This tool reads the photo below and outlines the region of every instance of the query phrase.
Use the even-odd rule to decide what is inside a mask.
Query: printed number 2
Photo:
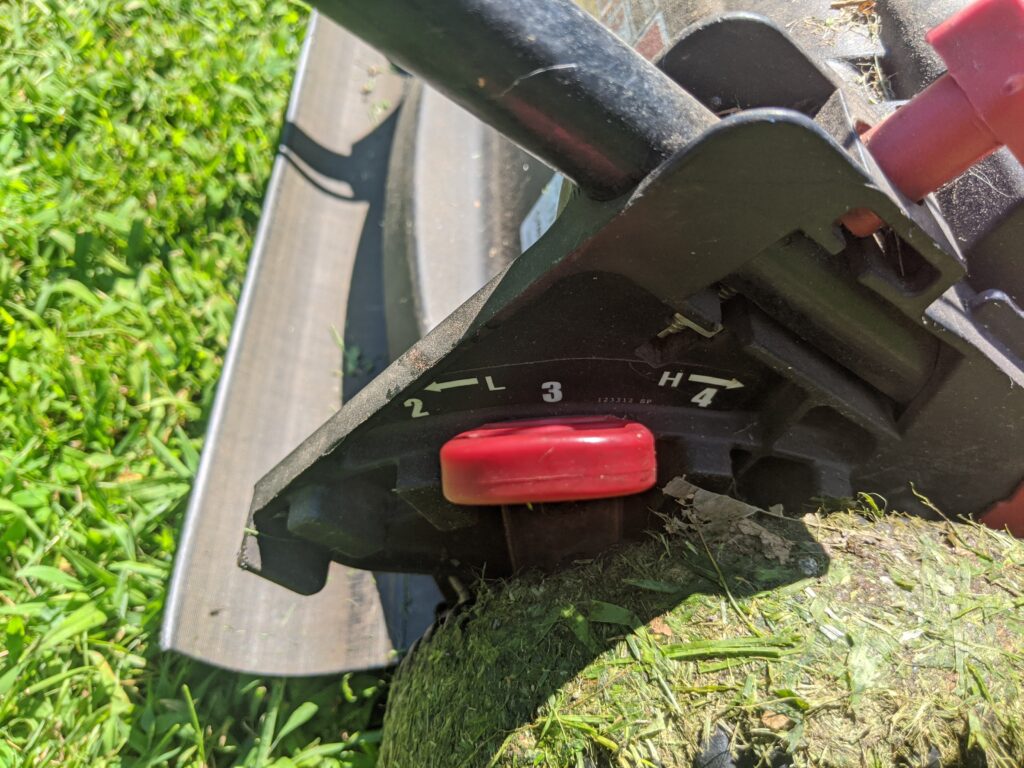
[[[416,398],[411,398],[404,401],[404,406],[412,409],[411,418],[417,418],[429,416],[429,412],[423,410],[423,400]]]
[[[714,388],[705,388],[692,398],[690,402],[697,404],[700,408],[705,408],[711,405],[714,398],[719,390]]]
[[[543,391],[542,398],[544,402],[553,403],[560,402],[563,398],[562,386],[560,382],[556,381],[542,383],[541,387]]]

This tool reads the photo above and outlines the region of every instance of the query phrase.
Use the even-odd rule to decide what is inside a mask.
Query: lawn
[[[305,23],[306,7],[286,0],[81,0],[9,0],[0,14],[0,632],[0,766],[212,765],[373,765],[381,680],[367,675],[284,682],[223,673],[159,651],[156,641],[176,538],[229,334]]]

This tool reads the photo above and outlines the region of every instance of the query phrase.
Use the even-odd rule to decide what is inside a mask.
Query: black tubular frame
[[[593,18],[567,0],[319,0],[314,4],[326,14],[529,151],[576,182],[592,198],[607,199],[628,191],[665,159],[717,121],[712,113]]]

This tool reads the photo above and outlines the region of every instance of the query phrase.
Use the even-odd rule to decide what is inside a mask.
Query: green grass
[[[736,525],[710,534],[708,524],[661,535],[545,578],[530,575],[481,588],[476,603],[450,618],[402,662],[390,690],[381,763],[390,768],[526,768],[533,766],[590,766],[594,768],[692,768],[694,757],[710,734],[725,724],[733,750],[744,755],[750,768],[767,768],[787,753],[796,768],[902,768],[925,766],[933,748],[948,768],[1020,768],[1024,754],[1024,542],[973,524],[949,524],[893,515],[870,519],[844,512],[796,521],[763,517],[763,527],[744,534]],[[778,541],[787,541],[789,556],[776,556]]]
[[[155,644],[176,537],[222,360],[304,27],[305,7],[285,0],[82,0],[8,0],[0,13],[0,633],[0,766],[209,765],[372,765],[378,733],[367,729],[383,684],[373,676],[277,682],[214,671],[159,651]]]

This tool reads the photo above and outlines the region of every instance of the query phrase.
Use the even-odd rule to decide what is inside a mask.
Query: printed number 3
[[[560,402],[563,399],[562,386],[560,382],[556,381],[542,383],[541,387],[543,392],[542,396],[543,402],[554,403]]]
[[[404,401],[404,406],[412,409],[411,418],[417,418],[429,416],[429,412],[423,410],[423,400],[416,398],[411,398]]]

